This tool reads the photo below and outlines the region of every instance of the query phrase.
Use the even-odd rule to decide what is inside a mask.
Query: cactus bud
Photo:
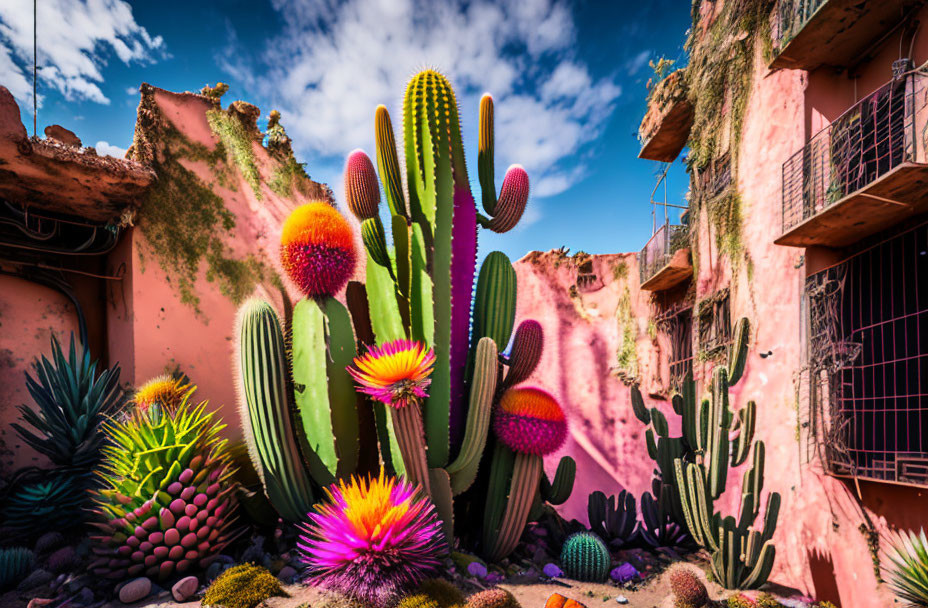
[[[362,150],[358,149],[350,153],[347,159],[344,173],[346,201],[351,212],[361,221],[377,217],[380,198],[380,192],[373,164],[367,154]]]
[[[529,179],[526,171],[519,165],[512,165],[506,172],[501,189],[500,196],[494,210],[494,216],[487,227],[498,233],[503,233],[509,231],[517,224],[525,209],[529,194]]]
[[[509,369],[504,382],[505,387],[513,386],[526,380],[534,371],[540,360],[544,342],[542,326],[536,320],[525,320],[520,324],[515,333],[509,361]]]

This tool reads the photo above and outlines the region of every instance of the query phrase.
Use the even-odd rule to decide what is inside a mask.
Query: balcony
[[[824,65],[836,67],[848,67],[863,59],[863,55],[883,36],[917,9],[925,4],[925,0],[882,0],[871,2],[862,2],[858,0],[779,0],[774,16],[772,29],[775,58],[771,64],[771,69],[794,69],[813,70]]]
[[[673,162],[686,145],[693,122],[694,115],[692,105],[687,98],[685,82],[685,69],[680,69],[670,74],[654,86],[649,97],[648,108],[639,129],[639,138],[642,143],[642,147],[638,158],[667,162]]]
[[[863,238],[928,210],[928,166],[925,151],[928,112],[926,106],[928,75],[921,72],[912,72],[888,83],[853,106],[827,127],[812,137],[809,143],[787,160],[782,167],[782,233],[775,244],[799,247],[817,246],[845,247]]]
[[[687,227],[665,223],[654,234],[639,254],[639,263],[641,290],[654,292],[666,290],[679,284],[691,277],[693,270],[688,240]]]

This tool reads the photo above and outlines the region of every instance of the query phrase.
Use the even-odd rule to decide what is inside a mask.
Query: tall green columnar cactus
[[[681,394],[673,397],[674,411],[681,416],[682,437],[669,438],[667,421],[657,408],[646,409],[636,388],[633,393],[632,403],[636,416],[651,427],[646,432],[649,453],[657,462],[663,482],[671,485],[682,516],[693,539],[712,554],[712,567],[717,580],[727,588],[756,588],[765,583],[774,563],[775,549],[772,541],[780,506],[780,495],[775,492],[769,494],[761,528],[754,525],[759,514],[763,480],[765,446],[762,441],[753,442],[757,404],[751,400],[735,416],[729,405],[729,386],[742,378],[746,362],[749,324],[743,317],[736,326],[728,361],[732,374],[730,379],[728,366],[714,368],[709,397],[696,406],[695,383],[691,376],[684,381]],[[742,500],[738,517],[724,515],[714,510],[714,502],[725,492],[729,468],[744,464],[753,450],[753,460],[743,476],[741,491]],[[737,433],[732,443],[730,437],[733,432]]]
[[[489,253],[481,268],[476,288],[474,282],[478,225],[501,233],[515,227],[528,201],[529,185],[525,170],[516,165],[507,170],[498,198],[493,169],[493,99],[487,94],[480,103],[479,174],[485,215],[477,213],[465,162],[456,97],[446,77],[429,69],[410,79],[403,104],[402,146],[406,162],[401,165],[390,115],[383,105],[375,111],[376,166],[361,150],[348,155],[345,171],[347,205],[362,224],[362,239],[367,253],[366,284],[371,324],[378,346],[401,338],[421,342],[434,350],[435,360],[427,396],[421,410],[424,445],[397,440],[397,417],[388,409],[376,407],[384,463],[395,463],[394,472],[408,472],[408,464],[427,462],[429,477],[419,482],[428,489],[447,525],[452,510],[450,500],[471,487],[483,459],[495,399],[502,393],[503,374],[508,366],[511,378],[506,388],[526,378],[537,365],[541,349],[540,326],[530,325],[509,359],[499,355],[512,338],[516,299],[515,272],[508,258],[500,252]],[[499,468],[500,496],[491,519],[520,535],[525,522],[522,500],[513,502],[509,519],[504,521],[515,459],[510,450]],[[565,482],[566,472],[543,492],[539,466],[530,458],[532,465],[525,479],[535,479],[523,489],[530,507],[536,495],[565,500],[572,483]],[[377,173],[386,199],[388,217],[380,219]],[[387,231],[392,236],[392,246],[387,245]],[[405,165],[405,188],[400,169]]]

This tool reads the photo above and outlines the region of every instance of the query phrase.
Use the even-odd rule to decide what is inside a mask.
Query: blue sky
[[[330,184],[340,198],[343,158],[354,147],[373,152],[373,109],[380,102],[390,107],[396,124],[406,77],[423,67],[434,67],[448,74],[458,93],[470,172],[475,181],[477,102],[485,90],[496,98],[497,180],[511,162],[523,164],[530,174],[533,194],[523,221],[513,232],[501,236],[481,231],[481,250],[501,249],[515,259],[530,250],[564,246],[597,254],[641,249],[651,232],[651,210],[648,202],[660,164],[637,159],[636,129],[643,114],[650,60],[662,56],[683,59],[682,46],[690,18],[690,3],[682,0],[611,1],[517,0],[227,0],[222,2],[87,0],[43,0],[39,1],[39,133],[48,124],[61,124],[101,151],[119,155],[131,142],[141,81],[172,90],[198,90],[205,84],[223,80],[232,86],[223,103],[242,98],[259,106],[264,114],[279,108],[300,160],[313,178]],[[13,91],[31,132],[32,2],[0,2],[0,83]],[[670,171],[668,201],[681,202],[688,182],[679,159]]]

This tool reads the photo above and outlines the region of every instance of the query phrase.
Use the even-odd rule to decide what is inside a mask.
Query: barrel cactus
[[[576,580],[590,582],[603,582],[607,580],[611,562],[610,554],[602,540],[594,534],[586,532],[578,532],[567,538],[562,548],[560,559],[561,566],[568,577]]]
[[[162,580],[208,565],[235,536],[234,494],[237,487],[226,442],[218,434],[224,427],[212,412],[206,412],[206,402],[192,405],[188,395],[174,412],[167,411],[157,404],[144,411],[136,411],[128,420],[108,422],[105,430],[111,444],[104,448],[104,460],[100,474],[103,486],[94,495],[95,510],[100,521],[94,524],[98,529],[93,550],[97,558],[89,567],[93,574],[113,579],[123,579],[144,574]]]
[[[674,608],[703,608],[709,602],[708,593],[706,587],[693,571],[687,567],[678,565],[673,568],[669,574],[670,587],[674,597]]]
[[[12,587],[24,578],[32,569],[35,559],[33,552],[28,549],[20,547],[0,549],[0,592],[4,591],[8,588]]]
[[[499,588],[493,588],[475,593],[469,597],[466,604],[466,608],[521,608],[520,604],[516,599],[509,591]]]

